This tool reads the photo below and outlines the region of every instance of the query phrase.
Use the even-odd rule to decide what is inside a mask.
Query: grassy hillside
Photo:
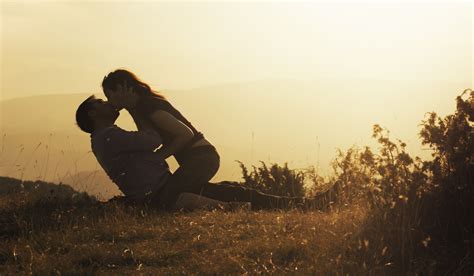
[[[279,194],[292,195],[305,193],[319,204],[319,210],[261,211],[165,213],[142,206],[131,206],[117,201],[102,203],[84,193],[79,193],[66,186],[37,181],[31,182],[2,177],[0,181],[0,274],[130,274],[135,273],[154,274],[241,274],[248,273],[364,275],[472,275],[474,271],[473,251],[474,245],[474,173],[474,91],[467,90],[456,99],[456,111],[451,115],[440,117],[434,113],[427,114],[420,132],[421,142],[432,150],[433,159],[427,160],[410,156],[403,141],[391,139],[387,130],[377,125],[373,126],[373,136],[379,145],[377,150],[354,147],[338,153],[332,164],[334,171],[330,177],[321,177],[314,168],[303,170],[290,169],[287,165],[265,164],[248,168],[241,163],[244,185]]]
[[[0,251],[0,272],[8,274],[26,273],[41,274],[63,274],[99,272],[106,273],[134,273],[209,274],[220,273],[299,272],[349,272],[386,269],[382,264],[372,267],[359,267],[354,261],[345,259],[345,250],[357,246],[359,229],[365,218],[365,209],[352,207],[326,213],[316,212],[303,213],[298,211],[282,212],[246,212],[226,213],[219,211],[169,214],[138,207],[99,203],[83,194],[72,193],[68,190],[62,193],[62,197],[48,196],[59,191],[48,190],[55,186],[44,183],[27,183],[20,189],[20,182],[13,179],[2,178],[0,184],[17,187],[2,192],[0,196],[2,221],[0,237],[3,245]],[[35,196],[38,189],[42,190],[44,197]]]

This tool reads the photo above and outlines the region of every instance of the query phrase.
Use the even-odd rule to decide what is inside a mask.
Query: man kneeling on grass
[[[125,131],[114,124],[119,115],[118,111],[106,101],[90,96],[79,106],[76,112],[76,121],[80,129],[90,134],[92,150],[99,163],[113,182],[119,187],[128,200],[139,203],[145,203],[168,210],[179,208],[192,209],[199,207],[228,206],[224,209],[233,209],[227,202],[250,202],[253,209],[267,209],[284,208],[303,203],[303,198],[291,197],[282,197],[265,194],[232,182],[210,183],[196,183],[185,185],[181,183],[172,183],[168,165],[165,160],[159,160],[154,151],[161,145],[162,140],[159,134],[151,130],[143,131]]]

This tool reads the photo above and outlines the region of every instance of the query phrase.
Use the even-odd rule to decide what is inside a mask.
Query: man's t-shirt
[[[91,134],[91,144],[92,150],[98,161],[101,166],[110,178],[129,199],[140,201],[148,195],[155,192],[163,186],[171,174],[166,161],[157,159],[154,150],[160,146],[162,142],[161,138],[157,133],[145,131],[141,132],[135,131],[126,131],[114,125],[107,128],[96,131]]]

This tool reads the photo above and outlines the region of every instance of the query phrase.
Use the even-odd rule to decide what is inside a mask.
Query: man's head
[[[101,99],[97,99],[93,94],[80,104],[76,112],[76,120],[77,124],[81,130],[88,133],[92,133],[98,127],[102,126],[113,125],[115,121],[119,116],[119,112],[110,104],[106,102]]]

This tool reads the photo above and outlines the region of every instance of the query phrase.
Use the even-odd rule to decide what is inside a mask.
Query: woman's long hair
[[[111,90],[115,90],[118,84],[122,85],[126,81],[128,86],[133,86],[133,91],[137,93],[140,97],[145,96],[151,96],[160,98],[165,100],[165,97],[161,94],[156,91],[153,91],[149,85],[142,81],[133,73],[125,69],[118,69],[105,76],[102,82],[102,88],[107,98],[109,96],[106,91],[110,89]]]

